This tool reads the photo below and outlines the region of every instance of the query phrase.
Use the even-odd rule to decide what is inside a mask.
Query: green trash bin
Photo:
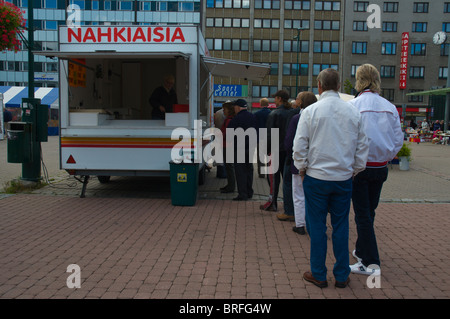
[[[176,163],[172,161],[170,163],[170,181],[171,195],[172,205],[177,206],[194,206],[196,202],[198,193],[198,177],[199,163]]]
[[[10,163],[27,163],[31,162],[32,153],[31,146],[31,123],[21,122],[9,122],[7,130],[7,161]]]

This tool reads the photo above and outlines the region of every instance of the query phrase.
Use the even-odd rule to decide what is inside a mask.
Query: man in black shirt
[[[173,104],[177,104],[177,97],[174,87],[175,80],[172,75],[164,76],[163,85],[155,89],[152,94],[150,98],[150,103],[153,108],[152,113],[152,119],[165,119],[165,114],[172,112]]]

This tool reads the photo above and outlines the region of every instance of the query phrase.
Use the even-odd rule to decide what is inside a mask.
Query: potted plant
[[[10,3],[0,0],[0,51],[8,50],[12,51],[13,50],[17,52],[19,50],[19,46],[20,42],[17,38],[17,36],[22,30],[25,26],[25,21],[23,17],[23,12],[16,6]]]
[[[399,159],[399,166],[400,170],[409,170],[409,163],[411,159],[411,149],[408,144],[404,143],[402,147],[398,153],[397,156]]]

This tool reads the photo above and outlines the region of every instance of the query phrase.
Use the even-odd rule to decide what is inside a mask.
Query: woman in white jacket
[[[403,135],[398,112],[395,106],[379,95],[381,84],[380,74],[373,65],[365,64],[358,68],[356,74],[356,89],[359,93],[356,99],[349,101],[360,111],[363,129],[369,141],[369,154],[366,169],[354,177],[352,200],[358,237],[356,243],[356,248],[353,252],[353,256],[357,259],[357,263],[350,266],[352,272],[367,275],[380,274],[380,263],[374,227],[375,210],[378,205],[383,184],[387,180],[388,174],[387,164],[396,156],[403,144]]]

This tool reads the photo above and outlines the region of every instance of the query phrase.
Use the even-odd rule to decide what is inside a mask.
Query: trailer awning
[[[0,86],[0,93],[3,93],[4,98],[3,102],[5,107],[12,108],[17,108],[21,107],[22,102],[22,98],[28,98],[28,87],[6,86]],[[40,88],[35,88],[35,92],[34,97],[40,99],[41,99],[41,105],[47,105],[52,108],[56,109],[59,108],[59,88],[42,88],[38,87]]]
[[[79,58],[83,58],[96,57],[105,59],[126,58],[132,59],[167,58],[176,58],[178,57],[189,58],[190,55],[185,53],[179,52],[138,52],[117,52],[114,50],[99,50],[91,52],[73,52],[51,51],[37,51],[32,53],[50,58],[59,58],[64,59]]]
[[[414,92],[406,94],[408,96],[419,96],[438,95],[445,95],[448,93],[450,93],[450,88],[440,88],[442,89],[438,89],[425,91]]]
[[[233,60],[222,59],[210,57],[202,57],[203,60],[212,74],[215,76],[229,77],[240,78],[244,78],[248,80],[262,80],[265,76],[269,74],[270,68],[269,64],[258,63],[248,62]]]

